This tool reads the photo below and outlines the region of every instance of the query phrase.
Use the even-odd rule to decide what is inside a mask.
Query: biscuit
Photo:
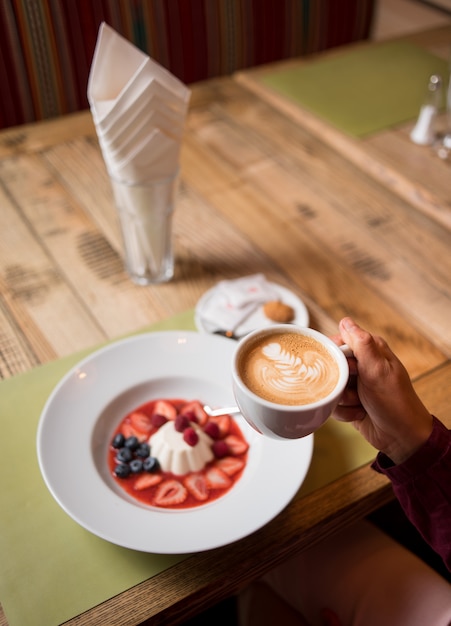
[[[263,307],[263,311],[266,317],[273,321],[281,323],[287,323],[293,321],[295,314],[294,310],[291,306],[287,305],[280,301],[267,301]]]

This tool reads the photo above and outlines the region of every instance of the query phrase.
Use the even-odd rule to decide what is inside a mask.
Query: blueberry
[[[160,468],[159,463],[156,457],[154,457],[148,456],[143,462],[143,467],[144,471],[151,472],[155,472],[159,471]]]
[[[114,448],[118,449],[123,447],[125,442],[125,438],[123,434],[121,433],[117,433],[113,439],[112,444]]]
[[[135,436],[131,436],[126,439],[124,444],[126,448],[127,448],[133,451],[137,449],[139,445],[139,441],[137,437]]]
[[[116,456],[116,461],[120,463],[127,463],[131,461],[133,457],[133,453],[132,452],[129,448],[125,447],[122,447],[118,452]]]
[[[135,456],[141,458],[147,458],[150,454],[150,447],[148,443],[142,442],[138,447],[135,452]]]
[[[127,478],[130,474],[130,470],[131,472],[130,466],[126,464],[121,463],[117,465],[116,465],[114,469],[114,474],[119,478]]]
[[[132,473],[138,473],[142,471],[143,469],[143,461],[140,459],[134,459],[130,462],[129,466]]]

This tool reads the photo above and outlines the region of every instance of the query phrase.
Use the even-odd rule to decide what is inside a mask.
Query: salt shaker
[[[415,143],[421,145],[430,145],[435,141],[434,122],[441,105],[442,89],[442,80],[440,76],[434,74],[429,79],[427,95],[424,103],[420,110],[419,116],[417,122],[410,135],[411,140]]]

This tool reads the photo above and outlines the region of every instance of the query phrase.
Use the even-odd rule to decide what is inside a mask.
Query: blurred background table
[[[265,83],[268,77],[274,77],[285,72],[301,72],[305,68],[311,69],[317,60],[330,62],[347,56],[351,50],[355,56],[394,43],[413,45],[405,54],[417,50],[429,53],[444,61],[441,75],[444,95],[448,89],[451,53],[451,25],[447,24],[425,31],[418,32],[391,40],[384,40],[371,43],[358,43],[312,56],[307,59],[294,59],[251,69],[237,74],[238,81],[274,107],[292,119],[323,142],[387,188],[404,199],[416,209],[433,218],[449,230],[451,226],[451,205],[449,188],[450,154],[447,161],[437,158],[437,147],[417,146],[411,142],[409,135],[414,123],[397,124],[353,138],[291,99],[283,96]],[[401,100],[404,84],[415,75],[415,59],[409,69],[411,76],[404,81],[400,79],[398,84],[384,85],[388,91],[380,96],[395,99],[399,95]],[[450,131],[451,121],[443,111],[434,124],[439,135]],[[348,95],[350,100],[361,91],[371,88],[371,71],[373,67],[368,67],[369,80],[363,85],[356,85],[351,88]],[[378,61],[390,63],[390,58],[380,56]],[[424,99],[427,94],[427,78],[424,83]],[[401,52],[400,48],[392,49],[392,53]],[[381,72],[380,67],[374,67],[375,71]],[[398,61],[393,57],[392,66]]]
[[[312,326],[328,334],[336,332],[338,319],[350,314],[363,326],[386,337],[406,365],[425,403],[451,426],[451,333],[449,319],[451,296],[451,257],[449,164],[440,161],[430,149],[414,146],[408,138],[412,122],[362,141],[346,137],[287,102],[262,89],[253,70],[233,78],[221,78],[194,85],[182,154],[182,178],[174,225],[176,273],[172,283],[144,288],[133,284],[124,271],[120,253],[120,240],[110,186],[88,111],[46,122],[9,129],[0,133],[0,376],[6,379],[82,349],[90,348],[192,308],[203,293],[219,280],[260,272],[298,294],[309,309]],[[235,544],[190,557],[175,566],[71,620],[70,624],[99,624],[176,623],[231,594],[288,556],[375,509],[392,497],[387,481],[364,466],[292,503],[269,525]]]

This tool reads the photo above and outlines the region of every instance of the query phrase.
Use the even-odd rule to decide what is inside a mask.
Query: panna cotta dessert
[[[175,430],[175,420],[166,422],[155,434],[150,437],[149,442],[152,451],[152,455],[157,458],[162,471],[180,475],[190,472],[197,472],[203,469],[208,463],[214,459],[214,455],[212,450],[213,440],[196,423],[186,427],[192,429],[193,433],[197,436],[197,440],[193,446],[185,440],[187,439],[183,431]]]
[[[157,399],[142,405],[124,416],[114,432],[109,446],[108,461],[110,472],[117,485],[136,500],[151,506],[175,509],[187,509],[205,504],[225,495],[240,478],[246,465],[249,446],[235,420],[229,415],[209,417],[198,400],[189,401],[177,399]]]

